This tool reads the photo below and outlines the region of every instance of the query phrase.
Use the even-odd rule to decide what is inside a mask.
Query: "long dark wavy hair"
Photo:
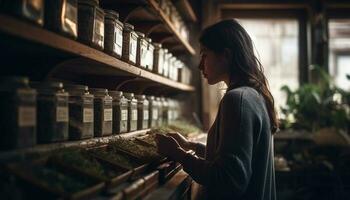
[[[253,88],[264,97],[270,121],[272,133],[276,133],[279,123],[278,124],[277,114],[274,105],[274,99],[269,89],[268,82],[263,72],[263,66],[254,53],[253,43],[250,37],[243,27],[234,19],[227,19],[212,25],[204,29],[200,37],[200,44],[216,53],[222,53],[225,49],[229,49],[233,55],[232,56],[231,66],[229,70],[231,80],[234,80],[234,86],[248,86]]]

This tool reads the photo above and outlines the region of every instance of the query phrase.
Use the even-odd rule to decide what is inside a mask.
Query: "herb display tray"
[[[112,148],[121,149],[119,150],[124,151],[129,154],[133,156],[146,163],[158,163],[162,160],[164,160],[164,157],[163,157],[157,153],[157,148],[141,144],[131,139],[117,139],[112,142],[108,145]]]
[[[87,177],[59,167],[53,166],[45,159],[40,160],[30,163],[24,162],[18,163],[10,163],[5,166],[6,170],[11,174],[15,175],[18,179],[26,184],[24,185],[29,184],[28,188],[32,187],[33,188],[38,191],[36,194],[41,197],[54,198],[62,197],[66,199],[83,199],[88,197],[90,198],[98,194],[104,188],[105,184],[102,182],[90,177]],[[24,186],[24,191],[26,188]]]
[[[90,154],[94,157],[98,159],[112,164],[129,171],[132,172],[131,175],[130,179],[134,179],[143,173],[150,169],[150,164],[141,161],[137,158],[120,149],[105,145],[89,149]]]

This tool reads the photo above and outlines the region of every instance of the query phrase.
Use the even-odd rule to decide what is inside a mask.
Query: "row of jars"
[[[179,32],[181,37],[185,39],[183,40],[189,41],[189,31],[184,21],[176,8],[171,0],[158,0],[158,3],[159,7],[165,15],[166,16],[167,16],[172,23],[175,29],[180,31]]]
[[[38,0],[34,1],[16,0],[3,0],[3,3],[1,4],[2,10],[20,16],[44,26],[48,29],[74,38],[78,38],[78,40],[95,48],[102,50],[115,57],[120,58],[126,62],[154,72],[176,81],[179,79],[179,68],[184,64],[164,48],[160,43],[152,43],[151,39],[146,37],[144,33],[136,32],[133,25],[119,21],[119,14],[112,10],[103,9],[99,7],[99,0]]]
[[[0,149],[4,150],[30,147],[38,143],[46,143],[59,142],[67,140],[77,140],[95,137],[101,137],[116,134],[146,129],[167,124],[179,118],[179,105],[177,101],[159,97],[141,95],[137,95],[99,88],[90,88],[84,85],[65,84],[58,82],[29,82],[28,78],[22,77],[2,77],[0,80],[0,107],[2,111],[0,122],[2,129],[2,138],[0,141]]]

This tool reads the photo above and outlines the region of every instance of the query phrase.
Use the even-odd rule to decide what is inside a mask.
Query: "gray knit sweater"
[[[196,144],[196,156],[186,153],[180,153],[178,160],[183,166],[185,171],[188,172],[193,179],[202,186],[202,199],[241,199],[264,200],[276,200],[275,187],[275,182],[273,158],[273,139],[270,126],[269,117],[265,105],[263,97],[254,89],[249,87],[238,87],[240,88],[229,89],[221,101],[216,119],[208,133],[207,146]]]

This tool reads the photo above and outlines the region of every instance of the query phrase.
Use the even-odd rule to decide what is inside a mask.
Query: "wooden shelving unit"
[[[158,14],[163,22],[171,31],[176,37],[178,41],[179,41],[184,45],[187,50],[191,55],[195,55],[195,53],[196,53],[194,49],[188,42],[189,41],[184,40],[181,36],[178,30],[176,30],[174,26],[171,22],[170,20],[159,7],[158,3],[154,0],[147,0],[149,4]]]
[[[86,45],[65,37],[31,24],[6,15],[0,15],[0,31],[25,40],[46,46],[46,47],[55,49],[85,58],[85,62],[94,61],[104,66],[101,67],[97,65],[92,67],[80,67],[79,72],[88,71],[101,75],[127,75],[142,78],[175,89],[183,91],[193,91],[194,87],[174,81],[169,79],[129,64],[119,59],[113,57],[103,52],[90,47]]]
[[[60,142],[48,144],[39,144],[35,146],[34,147],[21,149],[8,151],[4,151],[0,152],[0,162],[3,161],[11,160],[11,159],[20,157],[24,155],[38,154],[39,153],[49,152],[53,150],[71,147],[87,147],[85,146],[100,144],[107,143],[111,140],[117,138],[131,138],[142,135],[146,134],[150,129],[144,129],[146,130],[142,130],[136,131],[120,134],[102,137],[96,137],[88,139],[83,140],[71,141]]]
[[[185,21],[193,22],[197,22],[197,17],[193,9],[192,8],[191,3],[190,5],[189,0],[173,0],[174,3],[177,8],[183,17],[184,17]]]

